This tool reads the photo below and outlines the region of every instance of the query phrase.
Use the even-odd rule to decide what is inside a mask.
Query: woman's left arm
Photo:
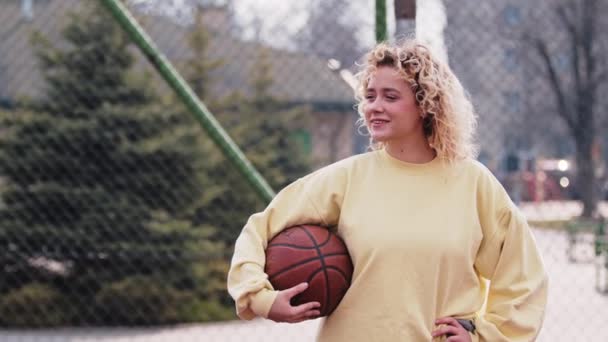
[[[508,341],[512,342],[523,341],[534,341],[538,335],[543,322],[547,300],[548,277],[539,251],[533,235],[524,216],[514,204],[508,199],[504,201],[497,201],[493,204],[503,203],[498,210],[491,210],[482,224],[486,224],[485,232],[492,232],[491,236],[484,238],[476,259],[475,266],[477,270],[482,276],[490,281],[486,310],[475,322],[478,336],[480,341]],[[501,188],[498,192],[505,195]]]

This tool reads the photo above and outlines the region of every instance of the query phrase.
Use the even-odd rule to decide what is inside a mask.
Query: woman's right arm
[[[265,250],[269,240],[282,230],[298,224],[319,224],[325,226],[332,226],[337,224],[346,181],[346,177],[334,167],[320,170],[296,181],[280,191],[263,212],[256,213],[250,217],[236,241],[234,252],[228,276],[228,291],[235,301],[237,314],[240,318],[249,320],[257,316],[261,316],[267,318],[271,308],[279,292],[274,290],[264,270],[265,262]],[[302,292],[304,288],[293,289]]]

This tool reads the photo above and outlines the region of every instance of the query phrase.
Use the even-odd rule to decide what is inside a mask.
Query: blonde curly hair
[[[436,152],[438,156],[450,162],[467,158],[475,158],[477,154],[477,148],[473,142],[474,131],[476,126],[476,116],[473,106],[461,84],[447,64],[435,58],[427,45],[414,39],[410,39],[398,44],[380,43],[365,55],[361,69],[356,75],[358,82],[355,96],[360,117],[358,121],[359,128],[364,128],[370,133],[365,120],[364,111],[366,102],[365,95],[370,78],[379,66],[390,66],[395,68],[411,86],[422,114],[424,131],[430,145]],[[385,147],[383,143],[373,141],[370,137],[370,147],[375,150]]]

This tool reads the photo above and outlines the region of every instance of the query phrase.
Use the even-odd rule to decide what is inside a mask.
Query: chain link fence
[[[265,205],[138,49],[97,0],[0,0],[0,283],[0,341],[205,341],[278,340],[312,341],[318,320],[289,326],[261,320],[238,322],[224,285],[233,243],[248,217]],[[500,0],[480,1],[446,1],[441,13],[429,13],[430,6],[418,6],[418,29],[431,26],[425,18],[447,17],[443,39],[450,65],[467,88],[479,114],[480,160],[493,171],[530,220],[551,277],[549,308],[539,341],[608,340],[602,326],[608,316],[606,237],[600,216],[607,217],[608,101],[602,95],[608,91],[608,4],[590,0]],[[134,0],[125,2],[143,28],[275,190],[326,164],[366,150],[368,140],[357,132],[352,83],[356,60],[374,43],[374,1],[256,1]]]

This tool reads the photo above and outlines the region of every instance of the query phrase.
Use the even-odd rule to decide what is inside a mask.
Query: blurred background
[[[296,0],[0,0],[0,341],[254,341],[313,341],[318,320],[289,326],[260,320],[238,321],[224,285],[234,242],[249,215],[263,208],[272,194],[266,184],[276,191],[301,176],[330,163],[367,150],[368,138],[357,130],[353,87],[357,61],[377,40],[395,40],[416,34],[447,60],[468,91],[479,115],[479,160],[491,169],[529,220],[551,275],[550,301],[540,341],[608,341],[608,332],[602,326],[608,321],[608,241],[604,219],[608,214],[608,112],[608,2],[597,0],[490,0],[486,1]],[[122,3],[171,65],[141,49],[107,8],[110,2]],[[257,172],[216,143],[221,136],[193,108],[213,115]],[[162,74],[175,69],[201,103],[177,91]]]

